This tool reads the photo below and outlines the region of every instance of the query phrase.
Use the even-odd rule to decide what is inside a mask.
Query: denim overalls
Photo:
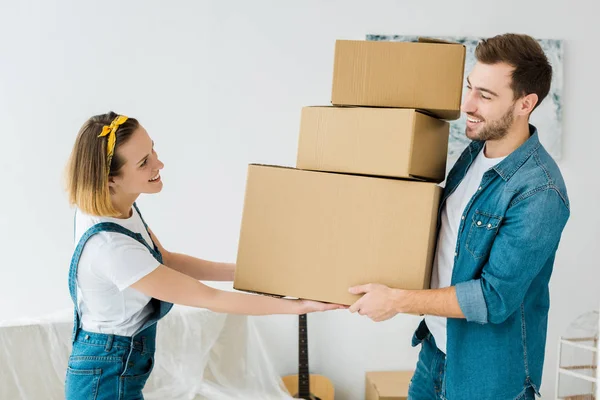
[[[162,256],[155,244],[151,249],[141,235],[114,223],[104,222],[95,225],[88,229],[81,238],[75,250],[71,261],[69,275],[69,290],[75,306],[72,342],[72,351],[67,367],[65,386],[65,400],[126,400],[143,399],[142,390],[153,368],[156,337],[156,323],[169,312],[173,305],[153,298],[151,301],[155,310],[140,329],[131,337],[82,331],[78,310],[76,279],[79,260],[87,240],[95,234],[104,231],[127,235],[143,244],[158,261],[162,263]],[[146,224],[134,202],[135,208],[147,229]]]

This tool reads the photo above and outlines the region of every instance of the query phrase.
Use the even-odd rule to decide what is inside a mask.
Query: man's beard
[[[514,108],[514,105],[507,110],[507,111],[500,119],[490,122],[485,122],[486,125],[484,127],[475,137],[469,137],[469,132],[467,128],[466,132],[466,136],[470,139],[478,141],[497,140],[504,138],[507,134],[514,121],[514,116],[513,112]]]

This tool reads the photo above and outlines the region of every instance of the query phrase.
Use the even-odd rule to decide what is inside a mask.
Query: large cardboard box
[[[272,166],[249,165],[234,284],[235,289],[274,295],[302,298],[349,305],[355,302],[360,296],[347,293],[350,286],[374,282],[405,289],[429,289],[431,269],[436,238],[436,220],[441,191],[440,187],[432,183],[303,170]]]
[[[441,119],[454,120],[460,118],[460,106],[464,81],[465,46],[461,44],[443,43],[423,39],[420,43],[408,42],[360,41],[336,40],[332,94],[331,102],[335,105],[348,105],[411,108],[426,110]]]
[[[413,375],[413,371],[377,371],[375,372],[367,372],[366,375],[365,400],[408,400],[408,389]]]
[[[429,116],[412,109],[353,107],[303,107],[301,118],[296,167],[302,169],[405,178],[416,178],[440,183],[445,179],[449,131],[449,123]]]

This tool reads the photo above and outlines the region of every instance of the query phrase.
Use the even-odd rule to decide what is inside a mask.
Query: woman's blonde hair
[[[116,140],[114,146],[114,154],[109,162],[107,145],[109,139],[108,135],[100,137],[104,127],[110,125],[119,115],[113,112],[105,114],[94,116],[87,120],[81,128],[76,139],[68,164],[66,174],[66,185],[70,204],[76,206],[84,213],[97,216],[118,216],[118,212],[114,208],[111,201],[109,183],[109,177],[119,176],[120,170],[125,162],[118,154],[117,149],[129,140],[134,131],[140,126],[136,119],[129,118],[116,129]]]

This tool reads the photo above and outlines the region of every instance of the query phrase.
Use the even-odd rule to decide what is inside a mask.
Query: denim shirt
[[[530,137],[525,143],[484,174],[480,186],[464,210],[459,228],[451,283],[455,288],[460,307],[466,319],[447,319],[447,346],[445,391],[447,399],[518,399],[530,386],[539,394],[544,360],[549,304],[549,281],[562,232],[570,214],[570,206],[564,181],[557,165],[541,144],[535,127],[529,125]],[[440,212],[449,195],[456,189],[483,146],[483,142],[474,141],[464,151],[448,175],[440,208]],[[437,213],[439,226],[441,213]]]

